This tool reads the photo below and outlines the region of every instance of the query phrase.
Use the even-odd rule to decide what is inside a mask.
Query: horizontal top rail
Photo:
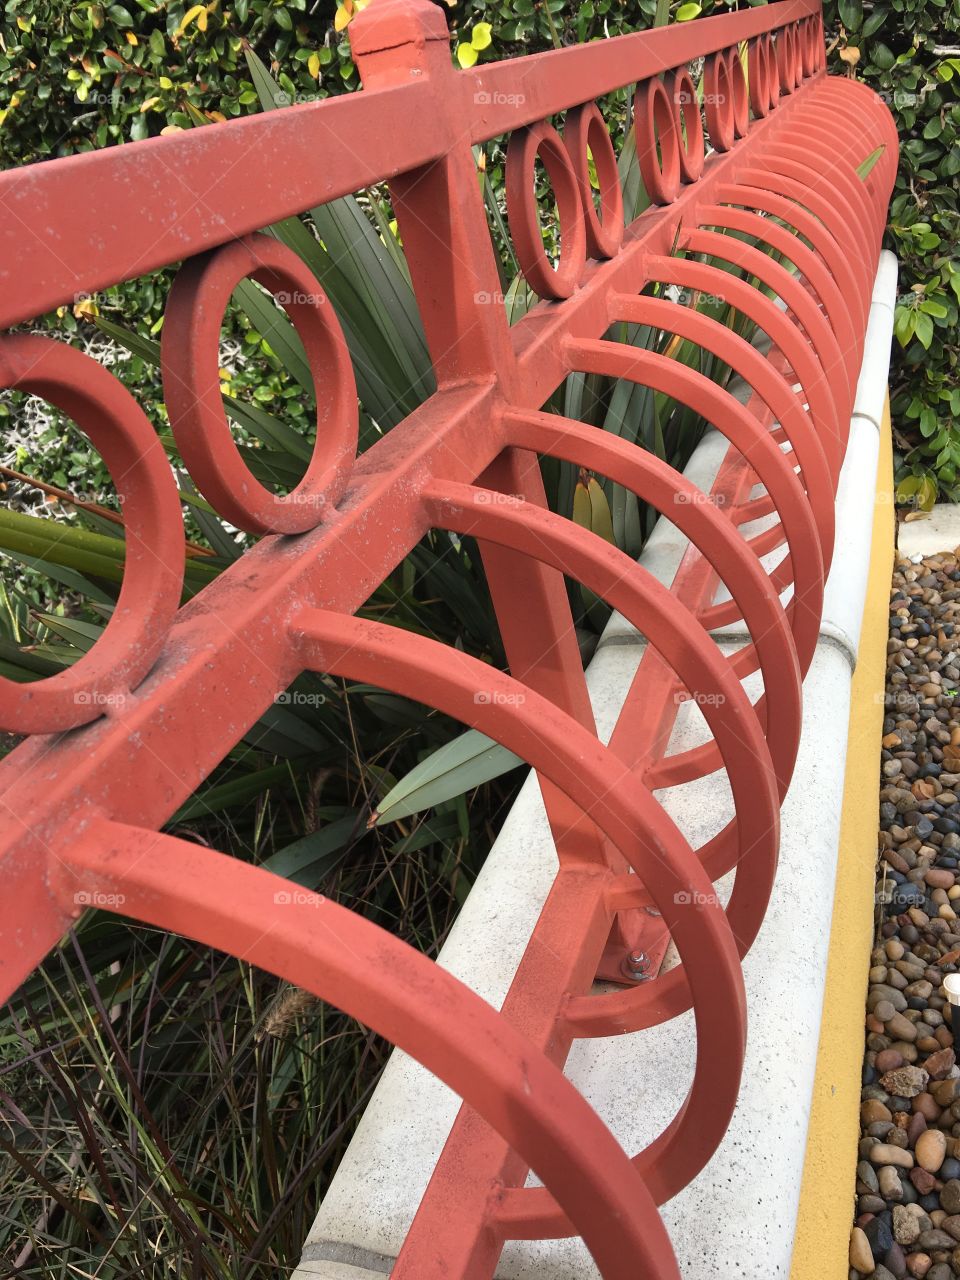
[[[275,110],[230,122],[33,165],[0,173],[0,327],[12,327],[71,300],[77,292],[91,293],[178,262],[197,253],[392,176],[401,169],[424,164],[442,155],[448,137],[442,123],[430,110],[434,99],[425,82]],[[402,161],[393,134],[380,128],[382,120],[407,114],[418,119],[418,127],[405,139]],[[91,190],[110,195],[106,200],[90,199]],[[366,141],[361,150],[352,141],[360,132]]]
[[[779,0],[776,4],[460,71],[447,58],[431,62],[429,77],[414,66],[404,80],[344,97],[293,106],[221,124],[0,173],[0,327],[13,327],[72,300],[79,293],[91,293],[167,266],[315,206],[429,164],[463,141],[481,142],[763,33],[772,32],[820,11],[816,0]],[[358,58],[417,41],[404,15],[369,13],[353,44]],[[429,40],[449,46],[444,14],[436,8]],[[106,200],[91,199],[91,191],[109,193]]]
[[[777,0],[770,4],[702,19],[690,24],[673,25],[578,46],[477,66],[462,74],[473,83],[473,97],[479,108],[473,114],[473,142],[482,142],[585,101],[599,97],[766,32],[772,32],[820,11],[818,0]],[[523,102],[513,100],[522,87]]]

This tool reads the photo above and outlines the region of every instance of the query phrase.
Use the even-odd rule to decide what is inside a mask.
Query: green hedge
[[[125,4],[66,4],[61,0],[6,0],[0,48],[0,163],[8,166],[158,134],[257,110],[256,94],[242,55],[246,42],[274,69],[284,93],[296,102],[359,87],[347,37],[349,22],[361,0],[238,0],[197,5],[130,0]],[[835,71],[856,75],[886,97],[901,132],[901,167],[891,212],[890,244],[901,260],[901,286],[896,321],[893,409],[901,457],[899,474],[927,478],[924,490],[931,499],[937,486],[950,498],[960,497],[960,379],[957,332],[960,297],[960,145],[960,0],[830,0],[824,15]],[[448,9],[455,51],[465,63],[538,50],[649,27],[653,22],[658,0],[588,0],[576,6],[560,0],[464,0]],[[673,2],[670,20],[684,20],[727,7],[712,0],[702,4]],[[151,314],[160,300],[126,285],[129,314]]]
[[[355,0],[338,7],[333,0],[240,0],[202,5],[143,0],[127,0],[127,4],[66,3],[62,0],[6,0],[0,50],[0,160],[6,166],[157,135],[166,129],[237,116],[257,109],[257,97],[244,65],[243,48],[247,42],[275,72],[285,93],[293,100],[321,97],[360,87],[350,52],[347,29]],[[457,43],[485,58],[526,52],[651,26],[657,0],[590,0],[564,13],[564,0],[513,0],[495,6],[469,1],[447,10]],[[696,4],[680,5],[683,16],[695,16]]]
[[[901,140],[900,167],[890,214],[889,243],[901,261],[892,383],[892,410],[897,437],[900,498],[931,505],[939,489],[943,498],[960,499],[960,345],[957,326],[960,319],[960,24],[960,0],[877,0],[871,5],[858,0],[832,0],[825,12],[829,41],[836,40],[834,70],[851,72],[884,96],[896,119]]]

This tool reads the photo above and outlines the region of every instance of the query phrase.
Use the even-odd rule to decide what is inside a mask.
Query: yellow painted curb
[[[857,1155],[866,986],[873,932],[873,905],[878,823],[878,767],[882,730],[889,600],[894,550],[894,520],[891,431],[888,398],[883,414],[870,566],[858,660],[853,676],[834,906],[816,1072],[791,1270],[791,1280],[844,1280],[849,1270],[848,1252],[854,1205],[854,1180]]]

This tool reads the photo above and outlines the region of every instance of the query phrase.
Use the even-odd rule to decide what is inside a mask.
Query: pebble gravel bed
[[[960,596],[960,562],[955,554],[942,554],[914,562],[897,559],[891,592],[880,788],[880,850],[876,888],[876,930],[869,974],[854,1225],[851,1232],[849,1278],[950,1280],[960,1274],[960,1070],[956,1062],[950,1005],[942,985],[945,976],[960,971]]]

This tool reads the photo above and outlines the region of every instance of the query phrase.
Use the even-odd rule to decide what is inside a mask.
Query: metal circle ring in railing
[[[739,48],[734,46],[725,53],[728,70],[728,80],[732,93],[732,110],[735,138],[739,139],[746,136],[750,123],[750,115],[749,96],[746,76]]]
[[[681,185],[681,170],[680,153],[682,144],[675,106],[661,79],[654,77],[642,82],[637,88],[634,104],[634,121],[637,155],[644,186],[653,203],[662,205],[672,203],[678,196]]]
[[[772,39],[768,33],[764,33],[749,43],[748,60],[750,106],[755,116],[759,118],[767,116],[779,103],[779,84]]]
[[[299,256],[272,237],[254,234],[188,260],[178,272],[168,299],[161,350],[165,399],[177,446],[194,482],[220,515],[248,533],[294,533],[314,528],[343,493],[356,456],[358,435],[358,401],[351,363],[339,321],[314,275]],[[307,472],[295,489],[282,498],[264,487],[251,474],[233,442],[223,404],[218,373],[221,320],[235,286],[249,276],[278,297],[296,325],[313,376],[316,402],[316,440]]]
[[[540,297],[557,299],[570,296],[580,279],[586,260],[587,238],[583,200],[575,164],[557,131],[545,121],[513,132],[507,151],[506,168],[506,202],[508,219],[518,261],[528,284]],[[552,267],[544,248],[534,186],[536,161],[539,156],[550,180],[558,208],[561,243],[560,258],[556,270]]]
[[[697,92],[687,67],[680,67],[673,72],[671,93],[679,143],[678,150],[682,179],[685,184],[697,181],[702,173],[705,160],[705,146],[703,125]]]
[[[588,103],[567,112],[564,124],[563,144],[570,158],[578,181],[581,201],[586,220],[587,254],[595,258],[610,258],[616,255],[622,242],[624,230],[623,197],[615,150],[601,113],[596,103]],[[592,156],[599,193],[600,211],[595,209],[589,160]]]
[[[123,516],[125,547],[120,593],[102,637],[73,665],[57,674],[26,683],[0,677],[0,727],[10,733],[41,734],[70,729],[120,710],[130,692],[148,672],[161,649],[179,605],[184,567],[184,536],[178,492],[163,447],[142,410],[127,390],[98,362],[74,348],[41,336],[17,334],[0,339],[0,385],[43,397],[72,418],[100,453],[114,482]],[[118,563],[105,562],[104,576],[112,577]]]

